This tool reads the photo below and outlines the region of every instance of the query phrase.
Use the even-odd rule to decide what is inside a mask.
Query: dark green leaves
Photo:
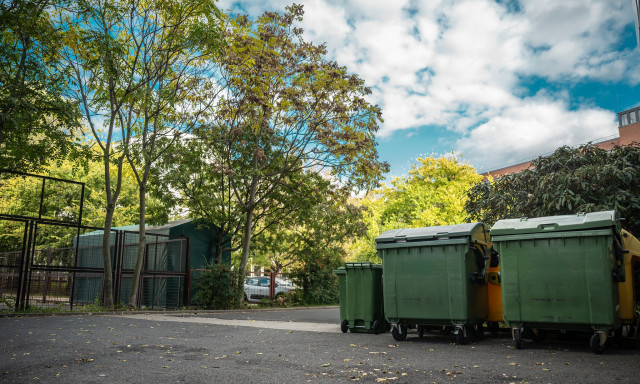
[[[615,209],[626,219],[624,225],[629,231],[637,233],[640,229],[640,148],[637,144],[623,147],[616,147],[609,151],[591,145],[587,145],[574,149],[567,147],[560,148],[550,156],[536,159],[529,169],[519,173],[502,177],[492,182],[482,182],[472,189],[466,209],[473,218],[491,225],[501,218],[536,217]]]

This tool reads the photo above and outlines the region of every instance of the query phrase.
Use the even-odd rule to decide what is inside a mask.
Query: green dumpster
[[[542,339],[543,330],[581,330],[594,332],[590,342],[591,348],[597,353],[602,353],[608,335],[620,326],[619,314],[618,283],[624,280],[624,253],[620,240],[620,223],[614,211],[592,213],[547,217],[500,220],[491,228],[491,239],[501,258],[501,271],[504,320],[511,327],[516,348],[520,349],[527,334],[534,338]]]
[[[348,329],[347,310],[346,279],[346,271],[344,267],[340,267],[332,272],[337,275],[339,288],[340,317],[341,325],[341,329],[343,333],[347,333]]]
[[[338,275],[340,295],[340,308],[341,328],[342,332],[372,332],[377,334],[385,328],[382,295],[382,265],[367,262],[345,263],[345,266],[333,271]]]
[[[459,225],[393,230],[385,232],[376,239],[378,254],[383,262],[383,273],[384,305],[386,319],[390,322],[393,337],[400,341],[406,338],[408,328],[416,326],[421,337],[424,330],[431,326],[454,328],[458,343],[466,344],[474,332],[478,336],[482,337],[482,326],[488,315],[488,305],[486,273],[490,249],[488,242],[488,232],[483,223],[472,223]]]

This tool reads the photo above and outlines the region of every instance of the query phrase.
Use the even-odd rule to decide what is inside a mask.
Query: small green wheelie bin
[[[333,271],[338,276],[340,299],[340,316],[342,332],[371,332],[377,334],[386,329],[386,322],[384,316],[382,294],[382,265],[368,262],[351,262]]]
[[[347,305],[346,284],[346,271],[344,267],[340,267],[332,272],[337,275],[338,280],[339,294],[340,311],[341,329],[344,334],[348,331],[347,309]]]
[[[400,342],[407,337],[407,328],[416,326],[421,337],[425,329],[435,326],[446,329],[453,328],[458,342],[463,345],[468,343],[473,332],[482,337],[483,325],[488,315],[488,305],[486,273],[491,250],[488,241],[489,233],[483,223],[472,223],[455,225],[391,230],[383,233],[376,239],[378,254],[383,262],[383,282],[385,315],[391,326],[392,336]]]
[[[511,327],[516,349],[521,349],[527,334],[532,338],[541,340],[545,330],[593,331],[589,345],[595,353],[602,353],[608,336],[620,327],[618,285],[625,278],[624,251],[621,244],[620,222],[614,210],[592,213],[546,217],[499,220],[491,229],[491,240],[501,259],[502,298],[505,323]]]

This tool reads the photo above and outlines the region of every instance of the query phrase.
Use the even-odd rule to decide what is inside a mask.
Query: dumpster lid
[[[616,211],[600,211],[602,212],[582,213],[571,215],[552,216],[533,218],[507,219],[500,220],[492,227],[490,232],[492,236],[501,235],[526,234],[550,232],[569,231],[603,228],[620,227],[619,219]]]
[[[364,261],[366,262],[346,262],[344,267],[340,267],[340,268],[345,269],[382,269],[382,265],[380,264],[374,264],[369,261]]]
[[[331,271],[335,274],[339,275],[346,274],[346,272],[345,267],[339,267],[338,269]]]
[[[467,223],[455,225],[414,228],[397,229],[386,231],[376,238],[376,243],[405,242],[424,241],[455,238],[466,237],[472,236],[478,230],[482,235],[482,239],[484,242],[484,223]]]

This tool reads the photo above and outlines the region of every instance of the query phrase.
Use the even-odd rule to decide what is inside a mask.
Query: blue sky
[[[617,134],[617,112],[640,105],[640,54],[634,28],[632,0],[296,0],[305,7],[304,29],[306,39],[315,43],[326,43],[330,58],[361,76],[374,91],[369,100],[382,108],[384,121],[378,135],[380,157],[391,164],[390,177],[406,174],[417,157],[424,155],[442,155],[454,151],[480,171],[498,168],[503,165],[550,152],[562,145],[577,145]],[[281,11],[291,2],[280,0],[220,0],[219,7],[255,17],[267,10]]]

